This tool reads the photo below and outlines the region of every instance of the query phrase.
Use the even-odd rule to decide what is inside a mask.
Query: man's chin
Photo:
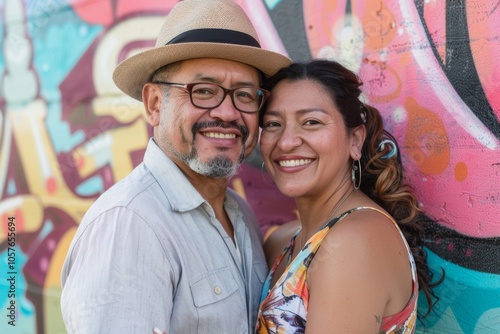
[[[198,154],[196,159],[207,165],[215,164],[219,164],[221,163],[231,165],[238,165],[242,163],[245,159],[246,155],[244,151],[240,151],[239,154],[234,152],[220,152],[217,154],[210,155],[206,154],[204,156],[203,152],[197,151]]]
[[[229,178],[236,174],[240,163],[225,157],[219,156],[208,161],[203,161],[200,159],[194,159],[189,161],[189,166],[191,169],[199,174],[212,178],[225,179]]]

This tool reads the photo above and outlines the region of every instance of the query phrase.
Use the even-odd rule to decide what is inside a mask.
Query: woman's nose
[[[285,130],[280,138],[279,137],[278,146],[284,151],[290,151],[300,146],[303,142],[303,141],[299,133],[293,129],[285,129]]]

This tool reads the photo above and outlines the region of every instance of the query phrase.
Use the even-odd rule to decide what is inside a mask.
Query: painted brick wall
[[[407,174],[428,217],[426,244],[430,263],[437,274],[442,267],[446,273],[445,281],[436,289],[439,300],[434,311],[419,327],[420,333],[500,333],[500,66],[500,7],[497,0],[402,0],[349,0],[239,0],[256,26],[263,46],[288,55],[298,62],[318,57],[336,59],[358,73],[364,81],[365,100],[381,110],[387,126],[399,141]],[[122,94],[112,83],[111,74],[115,65],[127,55],[153,44],[163,17],[177,1],[130,1],[0,0],[0,182],[0,333],[66,333],[59,313],[60,269],[70,241],[81,218],[96,197],[130,172],[141,160],[151,130],[147,125],[142,106]],[[244,165],[240,174],[232,179],[231,186],[248,199],[257,212],[263,231],[295,218],[294,203],[281,196],[261,167],[260,153],[255,152]],[[16,272],[16,327],[9,325],[10,285],[8,272]],[[7,234],[15,222],[15,248]]]

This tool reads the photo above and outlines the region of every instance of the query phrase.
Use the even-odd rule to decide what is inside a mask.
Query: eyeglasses
[[[212,109],[218,107],[229,93],[233,105],[238,111],[246,113],[254,113],[259,111],[262,107],[266,99],[271,94],[267,91],[257,87],[249,86],[245,86],[228,89],[213,83],[195,83],[183,84],[159,81],[155,81],[154,84],[162,84],[181,88],[187,91],[190,97],[191,103],[196,107],[204,109]]]

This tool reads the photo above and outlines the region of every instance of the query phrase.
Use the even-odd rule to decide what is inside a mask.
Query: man
[[[259,88],[262,75],[270,75],[291,62],[287,57],[260,48],[255,31],[242,9],[231,0],[185,0],[177,4],[166,18],[155,47],[126,59],[115,70],[113,77],[118,87],[130,96],[143,101],[149,122],[153,127],[154,135],[148,145],[143,162],[131,174],[104,193],[87,212],[71,244],[62,272],[63,289],[61,303],[64,322],[69,333],[152,333],[155,328],[168,333],[251,333],[254,327],[262,285],[268,271],[261,246],[261,237],[255,216],[245,201],[227,188],[228,181],[243,160],[255,147],[258,137],[258,113],[268,93]]]

